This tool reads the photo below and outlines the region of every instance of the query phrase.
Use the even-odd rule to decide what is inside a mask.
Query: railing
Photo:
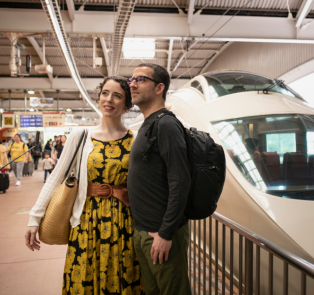
[[[189,263],[189,274],[193,295],[198,294],[229,294],[262,295],[260,294],[275,295],[279,294],[288,295],[288,294],[299,295],[314,294],[314,265],[281,248],[240,225],[215,212],[212,216],[204,220],[196,221],[190,221],[190,240],[188,257]]]

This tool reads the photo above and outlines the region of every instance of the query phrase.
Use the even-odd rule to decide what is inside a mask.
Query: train
[[[218,203],[217,212],[232,220],[290,252],[309,262],[314,263],[314,127],[314,108],[296,92],[281,81],[253,73],[242,71],[222,70],[202,74],[195,77],[179,89],[166,98],[166,108],[172,111],[186,128],[194,127],[202,131],[208,132],[215,142],[223,146],[226,158],[226,181]],[[128,128],[138,131],[144,120],[143,115],[139,115]]]

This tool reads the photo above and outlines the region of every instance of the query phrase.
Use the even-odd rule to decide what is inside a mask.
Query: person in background
[[[44,155],[43,163],[44,177],[44,183],[46,183],[46,180],[48,173],[51,174],[53,169],[54,161],[50,158],[50,154],[49,152],[45,152]]]
[[[4,144],[6,141],[4,140],[3,140],[1,145],[0,143],[0,167],[1,167],[7,164],[8,163],[7,152],[6,154],[7,148]],[[10,165],[9,165],[4,168],[5,169],[0,170],[1,173],[6,173],[6,171],[10,169]]]
[[[39,158],[41,157],[42,153],[42,146],[40,140],[39,143],[32,149],[31,153],[33,157],[34,161],[34,169],[37,170],[38,166]],[[32,144],[35,145],[35,143]]]
[[[16,185],[18,186],[21,185],[21,180],[23,171],[24,163],[27,164],[28,162],[28,153],[20,157],[19,156],[23,154],[24,152],[28,151],[28,148],[26,144],[22,141],[21,136],[20,134],[16,134],[14,137],[14,142],[10,144],[8,148],[7,153],[11,152],[11,159],[16,159],[14,158],[19,157],[12,163],[12,168],[17,179]]]
[[[51,155],[52,159],[56,162],[55,153],[55,151],[58,145],[60,139],[59,136],[54,136],[54,140],[52,144]]]
[[[56,160],[56,164],[57,164],[59,159],[60,159],[67,137],[65,135],[61,135],[59,136],[60,140],[57,147],[56,148],[54,153],[54,157]]]
[[[6,147],[7,149],[9,145],[7,141],[7,140],[3,139],[2,141],[2,145]]]
[[[46,144],[44,148],[43,160],[45,156],[45,153],[49,153],[49,157],[51,157],[52,153],[51,155],[52,145],[52,141],[53,140],[49,139]]]
[[[29,138],[27,145],[29,150],[33,145],[31,137],[30,140]]]

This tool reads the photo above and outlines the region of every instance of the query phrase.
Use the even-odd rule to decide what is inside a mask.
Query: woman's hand
[[[30,250],[34,251],[34,249],[39,250],[40,250],[40,242],[37,238],[36,236],[39,228],[38,226],[30,226],[26,228],[28,229],[27,230],[25,236],[25,241],[26,245]]]

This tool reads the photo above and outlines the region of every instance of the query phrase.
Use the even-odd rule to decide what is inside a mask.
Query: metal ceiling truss
[[[56,39],[65,59],[70,72],[73,79],[79,90],[84,98],[99,115],[101,115],[101,113],[97,107],[94,104],[91,99],[82,82],[79,71],[78,71],[75,60],[73,56],[66,32],[65,31],[60,11],[57,0],[41,0],[42,6],[46,14],[49,23],[51,27]]]
[[[133,12],[136,0],[120,0],[115,24],[114,29],[113,39],[112,52],[111,71],[110,71],[112,75],[118,75],[119,70],[120,60],[122,52],[123,43],[125,35],[129,22],[131,16]]]

